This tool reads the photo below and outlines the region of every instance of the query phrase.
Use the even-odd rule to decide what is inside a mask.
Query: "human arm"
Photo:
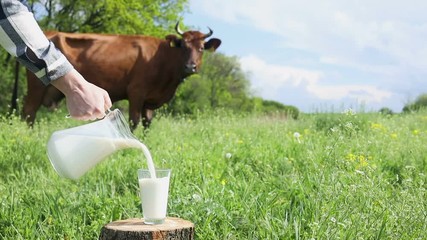
[[[52,42],[48,40],[34,18],[33,14],[28,11],[27,7],[17,0],[0,0],[0,43],[9,53],[17,58],[19,62],[32,72],[46,85],[51,84],[60,90],[66,96],[67,106],[70,113],[71,117],[83,120],[92,120],[97,118],[101,118],[105,115],[105,111],[111,107],[111,101],[106,91],[86,81],[74,68],[62,53],[56,48]]]

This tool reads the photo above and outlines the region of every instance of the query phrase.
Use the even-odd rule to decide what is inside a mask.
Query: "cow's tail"
[[[20,64],[19,66],[19,61],[16,61],[15,68],[15,79],[13,89],[11,102],[10,109],[10,115],[11,115],[18,112],[18,90],[19,74],[19,70]]]

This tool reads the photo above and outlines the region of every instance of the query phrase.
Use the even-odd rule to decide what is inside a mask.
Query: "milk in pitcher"
[[[116,151],[125,148],[138,148],[142,150],[146,158],[148,167],[153,178],[155,178],[154,164],[150,153],[147,147],[133,136],[123,116],[117,108],[108,114],[104,119],[84,125],[54,132],[48,142],[47,147],[47,153],[54,168],[58,174],[64,177],[72,179],[78,179],[97,164]]]
[[[139,148],[143,151],[147,161],[148,168],[155,178],[154,164],[151,155],[146,146],[137,140],[133,139],[114,139],[102,137],[85,136],[77,135],[59,135],[51,137],[52,143],[48,145],[48,154],[50,159],[60,159],[60,161],[51,161],[53,166],[58,173],[62,176],[73,179],[77,179],[105,158],[118,150],[126,148]]]

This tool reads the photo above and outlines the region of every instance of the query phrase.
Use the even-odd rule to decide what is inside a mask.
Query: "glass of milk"
[[[163,224],[166,218],[169,186],[170,179],[171,169],[155,169],[155,176],[152,176],[149,169],[138,169],[138,177],[140,189],[140,195],[141,199],[143,216],[145,224]]]

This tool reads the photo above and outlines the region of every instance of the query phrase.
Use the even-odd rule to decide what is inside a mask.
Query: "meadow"
[[[150,129],[145,131],[140,127],[134,133],[151,151],[156,168],[172,168],[171,185],[168,206],[168,215],[189,220],[196,225],[196,239],[425,239],[427,226],[426,182],[427,164],[427,112],[408,114],[385,115],[348,110],[341,113],[302,114],[298,120],[287,119],[279,115],[234,114],[225,111],[177,117],[162,115],[156,117]],[[147,167],[143,153],[136,149],[124,149],[113,154],[77,181],[60,178],[51,166],[46,154],[46,144],[52,132],[83,123],[65,118],[66,112],[40,114],[36,125],[31,130],[19,119],[0,117],[0,239],[97,239],[103,225],[115,220],[142,217],[136,169]]]

